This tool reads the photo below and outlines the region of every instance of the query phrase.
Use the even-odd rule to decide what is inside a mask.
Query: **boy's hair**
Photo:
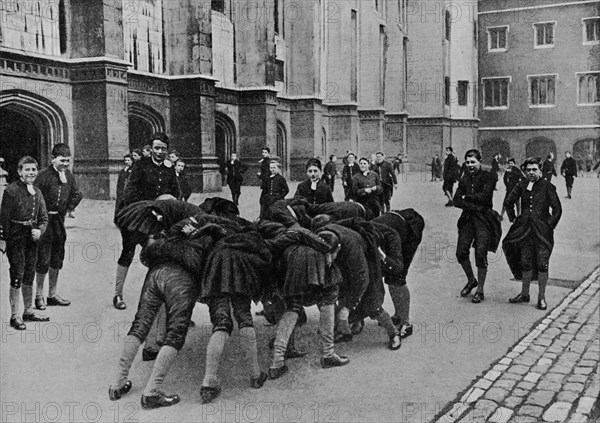
[[[481,154],[478,149],[469,149],[465,154],[465,160],[469,157],[473,157],[477,159],[479,162],[482,159]]]
[[[142,150],[140,149],[135,149],[133,150],[132,150],[131,154],[135,153],[139,155],[140,156],[142,156]]]
[[[177,160],[176,164],[181,164],[186,165],[186,162],[184,160],[180,159],[178,160]]]
[[[63,143],[57,143],[53,148],[51,153],[54,158],[61,156],[66,157],[70,157],[71,153],[70,149],[68,145]]]
[[[337,155],[333,154],[329,156],[329,159],[330,161],[333,160],[334,156],[335,158],[336,156]]]
[[[142,148],[142,151],[149,150],[151,151],[152,150],[152,146],[150,144],[146,144],[148,145],[144,145]]]
[[[269,153],[271,152],[269,147],[268,146],[264,146],[262,149],[263,151],[267,151]]]
[[[150,147],[151,147],[154,140],[158,140],[166,144],[168,148],[169,144],[169,139],[167,135],[165,133],[161,132],[157,132],[152,134],[150,138],[149,137]]]
[[[169,154],[169,155],[174,154],[178,157],[180,157],[180,153],[176,150],[174,149],[170,151]]]
[[[386,155],[382,152],[380,151],[375,154],[378,155],[384,156]]]
[[[507,161],[507,162],[511,162],[516,163],[515,159],[512,157],[510,157]]]
[[[452,152],[453,152],[453,148],[449,146],[445,148],[447,149],[445,150]]]
[[[318,168],[320,172],[322,169],[322,165],[320,160],[316,158],[312,158],[308,160],[305,166],[305,167],[307,171],[309,167],[314,166]]]
[[[132,160],[133,160],[133,158],[131,154],[125,154],[124,157],[124,159],[129,158]]]
[[[37,168],[38,167],[38,163],[36,159],[30,156],[25,156],[21,158],[18,163],[18,170],[22,170],[23,166],[27,164],[35,164]]]
[[[525,168],[529,165],[537,165],[541,170],[541,165],[542,159],[539,157],[529,157],[531,158],[527,158],[523,164],[523,168]]]

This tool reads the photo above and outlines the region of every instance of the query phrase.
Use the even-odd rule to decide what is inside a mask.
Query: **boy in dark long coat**
[[[541,158],[530,158],[525,163],[528,180],[518,184],[505,201],[505,205],[509,219],[513,224],[503,242],[503,249],[515,278],[522,279],[522,290],[520,294],[508,301],[512,303],[530,302],[529,290],[534,271],[537,270],[539,291],[538,296],[538,309],[546,310],[545,291],[548,278],[548,265],[554,243],[553,234],[562,214],[562,207],[554,186],[548,181],[542,178],[540,167]],[[522,205],[522,214],[516,218],[514,211],[514,204],[520,200]]]
[[[425,225],[423,217],[413,209],[406,209],[399,211],[391,211],[373,220],[372,223],[379,225],[386,225],[397,231],[401,240],[401,254],[397,259],[400,272],[391,273],[385,276],[388,287],[395,309],[395,313],[392,317],[392,322],[399,328],[401,339],[411,335],[413,331],[413,327],[409,320],[410,310],[410,293],[406,281],[407,274],[410,266],[422,239],[422,235]]]
[[[566,157],[561,166],[561,174],[565,179],[567,191],[567,197],[565,198],[571,199],[572,189],[575,177],[577,177],[578,170],[577,168],[577,164],[571,156],[571,152],[566,152],[565,155]]]
[[[117,182],[117,191],[116,196],[114,217],[113,222],[116,223],[117,216],[120,211],[124,205],[124,192],[126,184],[131,174],[133,163],[133,158],[131,154],[126,154],[124,157],[124,161],[125,167],[119,171]]]
[[[261,208],[259,217],[262,219],[266,218],[268,209],[277,201],[284,199],[289,192],[289,188],[285,179],[280,173],[281,171],[281,167],[279,163],[273,160],[270,164],[270,176],[264,178],[261,188],[262,190],[260,201]]]
[[[243,181],[243,174],[247,171],[248,167],[242,162],[238,158],[235,152],[231,154],[230,162],[229,160],[226,165],[227,183],[231,191],[232,197],[232,201],[237,205],[239,205],[239,199],[241,195],[241,188]]]
[[[390,203],[394,190],[398,188],[398,184],[395,172],[394,172],[392,164],[385,160],[385,156],[383,152],[378,152],[376,155],[376,161],[375,170],[380,178],[383,191],[381,195],[381,201],[383,208],[382,212],[386,212],[390,210]]]
[[[306,171],[308,179],[299,184],[294,197],[304,198],[309,204],[320,204],[334,201],[331,188],[327,181],[322,177],[321,168],[321,162],[317,159],[313,158],[308,160],[306,164]]]
[[[503,179],[506,189],[505,200],[517,184],[525,179],[523,173],[520,168],[516,166],[514,158],[508,158],[508,165],[505,173]],[[517,202],[516,205],[517,211],[517,215],[519,215],[521,210],[520,202]],[[505,212],[505,208],[503,204],[501,215],[501,219],[502,221]]]
[[[380,197],[383,192],[383,188],[378,174],[370,169],[370,161],[366,158],[361,158],[359,161],[359,165],[361,172],[355,175],[352,180],[353,199],[372,211],[373,216],[379,216],[381,212],[381,199]]]
[[[57,295],[58,275],[63,266],[65,251],[65,245],[67,236],[64,221],[66,214],[75,209],[83,197],[69,168],[71,160],[71,152],[68,145],[60,143],[55,145],[52,150],[52,164],[41,171],[35,181],[35,185],[39,188],[45,199],[48,215],[48,226],[38,244],[38,259],[36,269],[36,308],[43,310],[47,307],[43,297],[43,291],[46,274],[49,274],[49,288],[47,302],[48,306],[69,306],[71,302]]]
[[[352,179],[354,175],[360,173],[360,169],[358,163],[356,163],[356,157],[353,153],[349,153],[345,159],[346,161],[342,171],[342,181],[345,195],[344,200],[348,201],[353,198],[352,185]]]
[[[40,190],[33,185],[38,173],[37,161],[28,155],[19,160],[18,167],[19,180],[14,182],[8,186],[3,194],[0,210],[0,244],[5,244],[6,254],[9,262],[10,284],[9,300],[11,309],[10,326],[18,330],[25,330],[26,326],[23,320],[30,321],[48,321],[49,317],[34,313],[32,305],[33,285],[37,255],[38,242],[46,229],[48,220],[44,198]],[[19,310],[19,296],[20,290],[23,298],[24,311],[22,320]]]
[[[465,154],[465,161],[467,169],[467,174],[461,178],[453,200],[454,206],[463,210],[457,224],[458,228],[458,238],[456,256],[466,275],[468,280],[460,295],[464,297],[468,296],[473,289],[478,288],[471,301],[477,303],[484,301],[484,286],[487,274],[488,263],[487,258],[488,251],[495,252],[499,244],[501,236],[500,216],[493,209],[493,195],[497,181],[497,174],[481,169],[481,155],[478,150],[472,149]],[[475,249],[475,257],[478,274],[477,280],[474,275],[470,259],[470,249],[472,244]]]

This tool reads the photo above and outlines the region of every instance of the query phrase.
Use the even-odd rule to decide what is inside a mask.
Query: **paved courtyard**
[[[548,311],[538,311],[534,305],[508,305],[507,299],[519,290],[500,251],[491,257],[485,303],[474,304],[458,295],[466,280],[454,256],[459,210],[445,207],[440,183],[430,183],[426,174],[404,174],[393,200],[394,209],[413,207],[425,217],[426,225],[423,241],[407,278],[412,298],[411,318],[417,331],[395,352],[387,350],[385,332],[373,321],[368,321],[362,334],[351,343],[338,345],[336,351],[351,358],[349,366],[324,370],[320,368],[316,333],[318,313],[315,307],[308,309],[309,324],[302,329],[302,347],[310,352],[305,358],[289,361],[290,373],[258,390],[250,390],[235,330],[225,350],[220,371],[223,392],[214,404],[202,405],[198,396],[204,370],[205,348],[211,333],[206,305],[197,304],[193,318],[196,323],[166,381],[166,388],[181,395],[183,401],[174,407],[150,411],[140,409],[140,396],[153,364],[136,359],[131,372],[133,390],[118,402],[109,402],[107,391],[114,374],[122,341],[135,313],[145,269],[137,260],[131,268],[125,288],[126,311],[115,310],[111,304],[120,237],[112,222],[113,202],[84,200],[75,213],[75,219],[68,219],[67,259],[60,278],[59,293],[73,301],[71,307],[46,309],[50,323],[29,324],[26,332],[16,332],[9,326],[8,287],[8,268],[5,256],[0,261],[0,337],[0,421],[78,422],[83,421],[198,422],[427,422],[436,419],[480,421],[512,411],[508,419],[519,421],[580,414],[592,400],[575,402],[569,391],[590,399],[598,386],[598,279],[589,277],[599,265],[600,241],[599,179],[577,178],[572,201],[564,199],[566,192],[563,178],[555,180],[563,206],[563,217],[555,233],[556,243],[550,266],[550,282],[547,291]],[[269,363],[268,340],[275,329],[260,317],[256,318],[260,365],[266,369]],[[254,220],[258,215],[258,188],[244,186],[241,199],[242,217]],[[230,197],[227,187],[222,194],[194,194],[190,200],[196,204],[211,196]],[[494,200],[496,210],[500,210],[505,188],[500,183]],[[342,190],[338,180],[334,196],[340,200]],[[568,297],[584,280],[587,285]],[[392,302],[387,297],[385,307],[392,312]],[[505,235],[510,224],[505,220],[502,227]],[[537,288],[534,283],[532,293],[535,298]],[[517,388],[526,392],[517,396]]]

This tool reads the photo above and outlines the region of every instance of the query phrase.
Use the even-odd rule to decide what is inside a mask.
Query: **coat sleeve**
[[[36,217],[38,224],[38,228],[41,232],[42,236],[44,234],[47,228],[48,222],[48,217],[47,210],[45,202],[43,195],[39,192],[40,201],[38,209],[37,217]]]
[[[286,178],[281,177],[281,187],[280,191],[282,198],[285,198],[289,192],[289,188],[286,180],[284,179]]]
[[[74,210],[79,204],[83,198],[83,194],[78,188],[78,186],[72,173],[70,173],[71,190],[69,200],[67,206],[67,210],[70,211]]]
[[[177,199],[183,198],[182,197],[182,191],[177,177],[174,170],[173,171],[171,167],[170,178],[170,183],[169,190],[171,195]]]
[[[484,207],[480,205],[473,202],[467,200],[462,197],[466,195],[464,184],[462,178],[459,182],[456,192],[454,196],[453,201],[455,207],[460,208],[464,210],[476,211],[480,211],[484,210]]]
[[[388,163],[388,166],[389,172],[392,178],[394,186],[398,184],[396,175],[395,173],[392,165]]]
[[[556,187],[552,184],[548,184],[549,186],[547,193],[550,206],[552,210],[551,215],[548,222],[552,228],[556,228],[557,225],[561,217],[562,213],[562,207],[556,191]]]
[[[490,198],[493,198],[493,194],[496,186],[497,180],[497,176],[494,171],[490,173],[488,173],[483,185],[481,192],[465,195],[465,200],[479,205],[484,205],[488,202]]]
[[[0,240],[6,240],[8,230],[10,222],[10,218],[15,202],[10,190],[6,189],[2,197],[2,202],[0,208]]]
[[[515,209],[514,208],[516,203],[521,197],[523,188],[519,182],[513,189],[506,197],[504,201],[504,205],[510,222],[514,221],[516,217]]]
[[[140,163],[132,167],[133,168],[127,183],[125,186],[123,196],[123,205],[125,206],[139,201],[140,197],[140,189],[139,189],[141,181],[145,178],[144,166]]]

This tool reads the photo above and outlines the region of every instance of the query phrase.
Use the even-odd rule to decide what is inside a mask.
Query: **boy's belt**
[[[60,213],[57,211],[48,211],[47,214],[50,215],[56,215]]]
[[[32,226],[36,224],[37,222],[38,221],[31,220],[23,221],[15,220],[11,219],[11,222],[14,223],[27,226]]]

